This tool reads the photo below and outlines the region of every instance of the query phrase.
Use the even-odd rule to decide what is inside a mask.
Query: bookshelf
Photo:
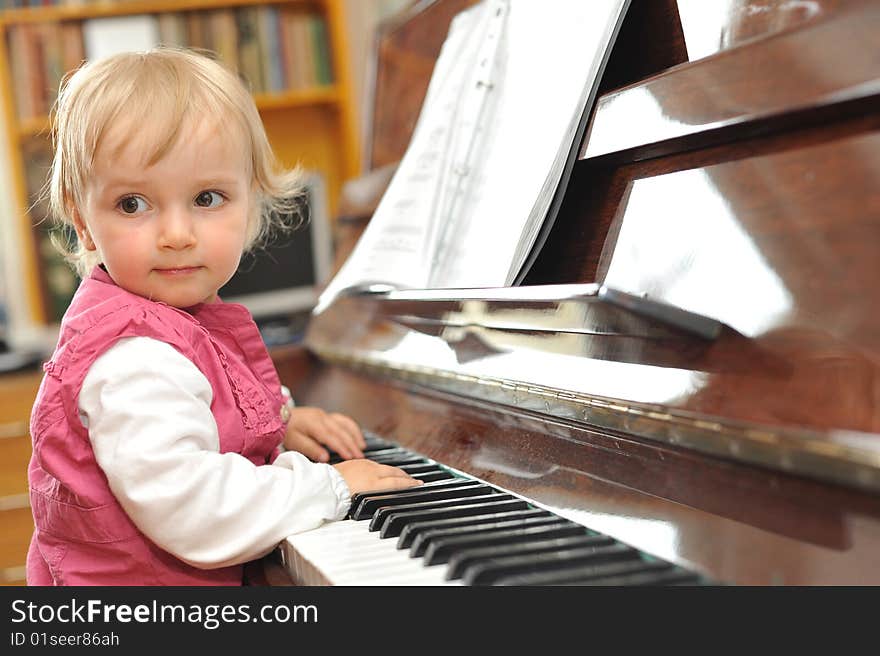
[[[76,279],[49,248],[44,209],[32,201],[47,167],[51,144],[48,112],[61,77],[86,56],[82,29],[91,19],[145,16],[155,17],[160,42],[206,48],[234,67],[248,81],[275,153],[285,165],[299,164],[324,176],[330,217],[336,216],[336,203],[342,183],[360,172],[360,161],[356,114],[345,34],[345,0],[61,0],[35,7],[21,1],[0,0],[0,111],[4,131],[8,178],[0,181],[0,189],[11,189],[13,211],[0,219],[13,223],[5,233],[13,236],[22,271],[21,284],[30,323],[40,327],[57,323]]]

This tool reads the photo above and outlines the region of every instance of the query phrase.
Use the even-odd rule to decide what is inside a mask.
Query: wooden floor
[[[0,376],[0,527],[0,585],[24,585],[26,553],[33,529],[33,522],[28,500],[27,467],[31,452],[31,442],[28,430],[28,422],[33,401],[42,376],[41,370]]]

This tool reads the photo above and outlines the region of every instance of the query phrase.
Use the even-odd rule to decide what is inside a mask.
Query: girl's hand
[[[380,490],[402,489],[420,485],[424,482],[414,478],[399,468],[374,462],[370,460],[350,460],[333,465],[344,478],[352,495],[360,492]]]
[[[314,461],[325,462],[329,459],[329,453],[322,445],[327,447],[345,459],[364,458],[362,449],[367,446],[362,433],[355,421],[341,413],[328,413],[317,407],[292,407],[283,444],[285,449],[299,451]]]

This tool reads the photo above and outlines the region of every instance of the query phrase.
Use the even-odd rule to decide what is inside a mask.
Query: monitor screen
[[[238,270],[231,280],[219,291],[223,301],[240,303],[247,306],[258,322],[291,314],[311,311],[317,300],[317,285],[325,283],[332,267],[332,242],[326,206],[326,194],[321,176],[309,173],[306,177],[306,193],[303,199],[302,224],[291,233],[274,237],[267,245],[243,256]]]

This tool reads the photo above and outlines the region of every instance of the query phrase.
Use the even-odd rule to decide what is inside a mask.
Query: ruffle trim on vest
[[[221,333],[229,336],[240,350],[248,365],[265,388],[264,393],[251,394],[242,387],[226,355],[218,346],[216,340],[212,338],[218,358],[228,376],[239,406],[243,413],[243,420],[247,427],[260,433],[276,432],[285,426],[280,417],[281,408],[284,403],[280,381],[257,328],[248,309],[241,305],[218,302],[210,304],[203,304],[191,309],[194,320],[217,334]]]

